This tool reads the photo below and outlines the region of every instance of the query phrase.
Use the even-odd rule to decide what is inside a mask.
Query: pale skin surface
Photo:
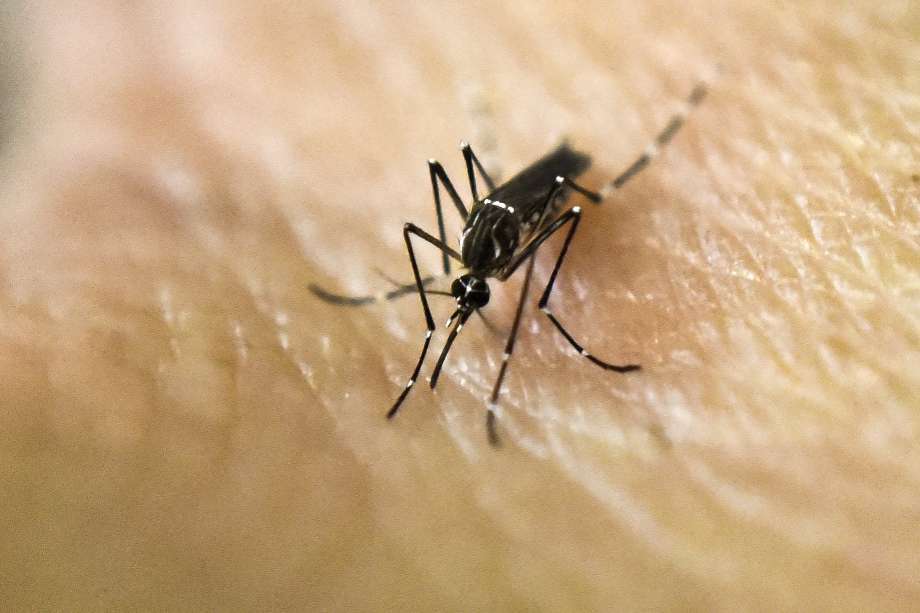
[[[789,5],[671,2],[497,7],[322,4],[111,3],[68,9],[61,2],[10,17],[18,87],[7,91],[2,193],[0,380],[0,598],[7,608],[125,609],[504,610],[906,610],[920,600],[920,278],[918,13],[907,1]],[[596,162],[582,182],[596,189],[635,158],[697,80],[725,67],[709,98],[651,167],[598,208],[580,198],[585,213],[552,303],[559,316],[596,356],[645,367],[629,376],[601,371],[575,355],[534,308],[560,242],[553,240],[539,258],[532,297],[501,401],[501,451],[488,447],[482,422],[521,280],[492,284],[491,331],[474,317],[460,336],[434,394],[422,378],[395,422],[382,418],[414,366],[424,329],[417,297],[355,310],[322,304],[305,289],[311,280],[343,293],[390,289],[374,268],[402,281],[411,279],[400,228],[409,219],[436,233],[425,160],[440,158],[463,195],[468,194],[457,143],[465,138],[507,176],[567,136]],[[439,326],[453,308],[449,298],[431,298]],[[423,267],[436,273],[441,257],[420,246]],[[460,225],[449,209],[451,237]]]

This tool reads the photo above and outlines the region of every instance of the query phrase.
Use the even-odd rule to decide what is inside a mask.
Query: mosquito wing
[[[514,209],[516,214],[524,225],[535,215],[542,217],[545,200],[557,175],[573,179],[585,172],[592,162],[588,155],[573,150],[565,141],[554,150],[525,168],[491,193],[487,198],[493,201],[499,201]]]

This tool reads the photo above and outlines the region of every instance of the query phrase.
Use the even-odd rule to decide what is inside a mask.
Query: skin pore
[[[240,2],[37,4],[8,9],[5,48],[19,51],[7,64],[0,211],[0,455],[2,599],[11,609],[612,610],[906,610],[920,598],[920,373],[920,214],[918,14],[911,2],[800,3],[662,2],[397,4]],[[638,155],[700,78],[711,77],[717,64],[723,68],[705,101],[648,168],[599,206],[573,195],[584,213],[551,301],[555,313],[592,354],[611,362],[642,364],[640,373],[605,373],[574,353],[535,307],[562,242],[558,236],[542,248],[500,405],[501,451],[488,446],[483,419],[520,289],[520,276],[492,285],[486,324],[472,317],[458,338],[433,393],[427,383],[454,301],[430,297],[438,328],[417,386],[392,422],[383,417],[411,373],[426,329],[416,295],[361,308],[326,305],[306,289],[311,281],[344,293],[374,293],[411,279],[401,229],[407,220],[436,233],[426,160],[440,159],[463,197],[468,195],[458,141],[469,140],[486,165],[506,178],[566,138],[594,159],[580,183],[597,189]],[[439,271],[440,254],[419,246],[423,275]],[[456,237],[460,222],[447,205],[449,236]]]

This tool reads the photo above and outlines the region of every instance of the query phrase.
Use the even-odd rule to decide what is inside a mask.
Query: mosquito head
[[[454,281],[451,288],[451,293],[456,299],[461,311],[472,311],[483,307],[489,302],[490,294],[490,289],[486,281],[479,277],[469,274],[464,274]]]

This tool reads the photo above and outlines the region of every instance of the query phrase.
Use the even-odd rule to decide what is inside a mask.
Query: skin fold
[[[770,3],[662,2],[393,3],[328,2],[32,3],[5,7],[0,224],[0,596],[9,610],[272,610],[909,610],[920,600],[920,96],[920,15],[912,1]],[[573,195],[585,212],[550,301],[555,313],[594,356],[616,363],[641,363],[642,372],[605,373],[576,354],[535,307],[561,245],[561,235],[542,248],[499,408],[500,450],[486,442],[485,409],[520,292],[521,274],[492,286],[487,325],[473,316],[458,337],[434,392],[425,383],[444,340],[452,299],[430,297],[438,328],[421,378],[394,421],[383,419],[414,367],[425,329],[417,296],[360,308],[326,305],[307,290],[310,282],[341,293],[375,293],[412,279],[401,231],[408,220],[437,233],[426,160],[440,159],[463,197],[469,197],[458,142],[468,139],[488,168],[506,178],[565,139],[594,158],[581,183],[596,190],[635,160],[701,78],[712,80],[709,96],[648,168],[599,206]],[[419,246],[423,275],[439,272],[440,254]],[[451,244],[461,224],[445,199]]]

